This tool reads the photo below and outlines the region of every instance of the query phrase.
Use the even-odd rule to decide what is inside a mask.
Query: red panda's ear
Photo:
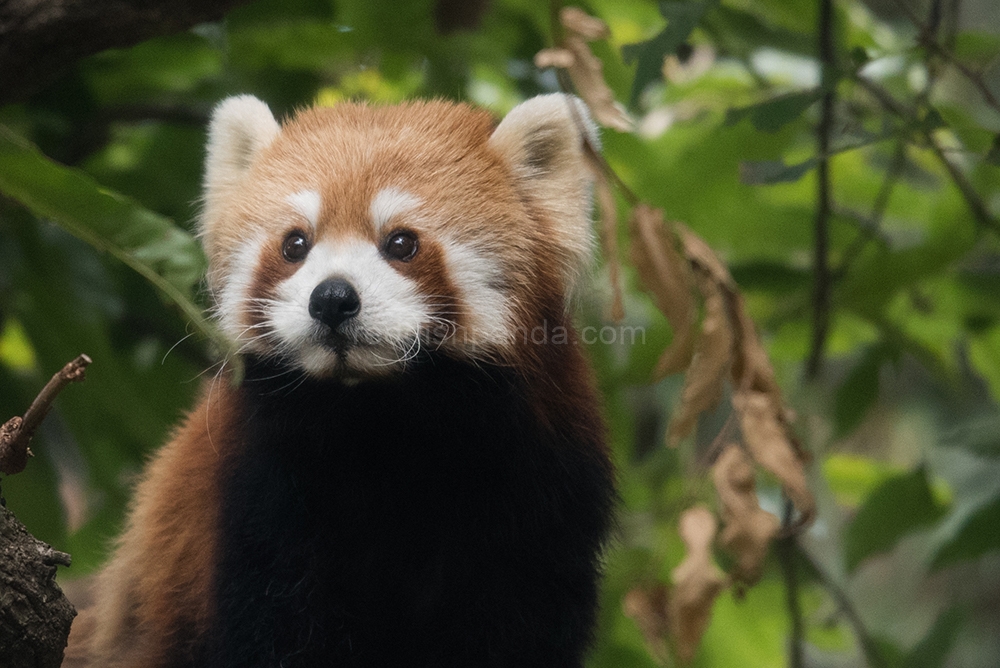
[[[556,238],[552,240],[555,246],[563,251],[564,276],[567,281],[567,289],[572,290],[580,272],[588,264],[592,249],[591,214],[591,187],[593,176],[584,151],[584,138],[596,149],[600,146],[597,130],[583,102],[573,96],[562,94],[551,94],[531,98],[516,107],[499,123],[488,143],[513,169],[518,187],[553,222]]]
[[[213,112],[209,126],[204,185],[205,211],[204,223],[210,225],[214,217],[214,211],[229,189],[238,184],[258,153],[271,144],[280,131],[280,127],[266,104],[257,98],[249,95],[229,97],[218,105]]]

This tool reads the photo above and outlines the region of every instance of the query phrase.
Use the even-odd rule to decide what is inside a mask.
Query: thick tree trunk
[[[200,23],[219,19],[234,6],[246,4],[248,0],[0,0],[0,105],[21,100],[41,88],[81,58],[109,48],[126,47],[155,36],[179,31]]]
[[[0,506],[0,665],[4,668],[60,668],[70,627],[76,612],[55,581],[57,565],[69,565],[69,555],[57,551],[33,537],[6,507]]]

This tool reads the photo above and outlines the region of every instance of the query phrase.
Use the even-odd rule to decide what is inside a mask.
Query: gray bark
[[[33,537],[6,507],[0,506],[0,665],[4,668],[57,668],[61,665],[71,624],[76,612],[55,581],[57,565],[69,565],[69,555],[57,551]]]
[[[202,22],[218,20],[229,10],[248,0],[0,0],[0,106],[22,100],[43,87],[81,58],[106,49],[130,46],[154,36],[177,32]]]

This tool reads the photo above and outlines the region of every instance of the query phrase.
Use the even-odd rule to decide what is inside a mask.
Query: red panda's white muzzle
[[[361,240],[317,242],[294,274],[276,286],[273,297],[265,311],[264,328],[271,331],[276,344],[272,350],[293,365],[315,376],[363,377],[384,375],[403,365],[417,355],[426,336],[425,329],[432,324],[432,313],[417,284],[391,267],[375,245]]]

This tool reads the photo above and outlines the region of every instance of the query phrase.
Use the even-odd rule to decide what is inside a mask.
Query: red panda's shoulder
[[[150,462],[137,489],[126,531],[119,540],[116,555],[96,581],[94,606],[83,611],[72,629],[65,666],[155,666],[156,658],[166,655],[175,639],[187,636],[192,629],[208,627],[210,621],[219,501],[219,468],[225,451],[235,445],[232,431],[236,405],[232,390],[223,380],[207,388],[201,401]]]

